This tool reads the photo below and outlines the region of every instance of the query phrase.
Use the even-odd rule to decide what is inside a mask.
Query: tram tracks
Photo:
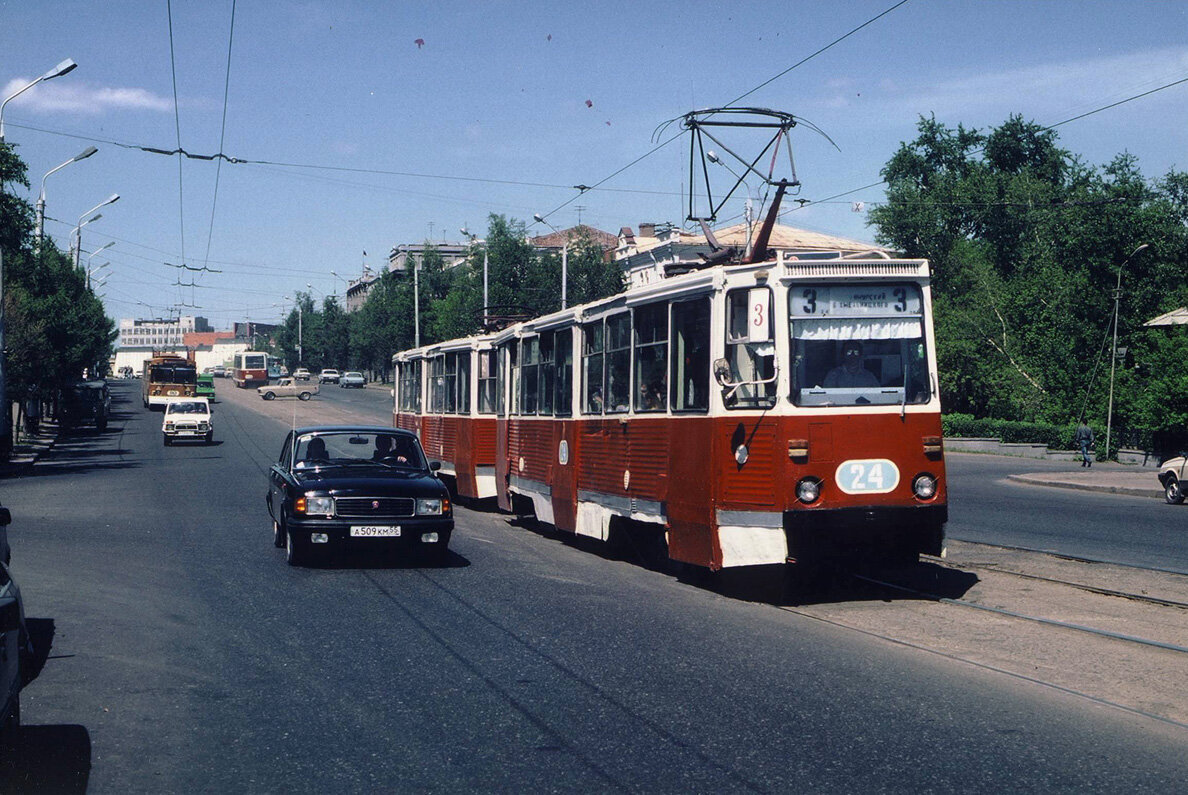
[[[1188,578],[1178,573],[1073,560],[1031,551],[957,543],[951,546],[948,560],[930,559],[913,568],[850,576],[850,585],[813,602],[781,608],[789,612],[1047,687],[1188,729],[1188,696],[1181,685],[1188,675]]]

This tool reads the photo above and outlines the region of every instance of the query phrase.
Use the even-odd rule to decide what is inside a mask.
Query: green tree
[[[1122,154],[1101,168],[1089,167],[1059,145],[1057,133],[1015,116],[986,134],[961,127],[949,128],[933,119],[920,119],[917,139],[900,147],[883,170],[889,200],[870,214],[880,242],[908,255],[931,260],[942,398],[946,410],[988,417],[1066,422],[1086,411],[1088,418],[1105,423],[1108,364],[1107,332],[1112,324],[1113,295],[1119,267],[1140,242],[1151,243],[1150,250],[1126,263],[1118,338],[1152,359],[1167,357],[1166,345],[1181,346],[1171,335],[1154,342],[1140,325],[1150,317],[1183,304],[1188,295],[1179,277],[1185,266],[1186,178],[1175,171],[1154,184],[1142,176],[1135,158]],[[1153,412],[1142,413],[1133,396],[1141,390],[1117,391],[1115,419],[1154,426]],[[1134,377],[1129,371],[1119,376],[1119,383]]]

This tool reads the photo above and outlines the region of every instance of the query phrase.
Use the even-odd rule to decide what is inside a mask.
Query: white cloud
[[[939,81],[931,85],[901,85],[879,95],[878,100],[919,113],[935,113],[940,119],[1017,112],[1041,122],[1049,123],[1142,93],[1182,78],[1188,73],[1188,48],[1166,48],[1115,56],[1031,65],[994,72],[965,75]]]
[[[26,110],[47,113],[64,113],[96,115],[112,110],[145,110],[168,113],[174,109],[171,100],[139,88],[96,87],[52,81],[39,84],[10,102],[10,108],[20,107]],[[18,78],[9,81],[0,92],[4,96],[8,96],[28,83],[30,79]]]

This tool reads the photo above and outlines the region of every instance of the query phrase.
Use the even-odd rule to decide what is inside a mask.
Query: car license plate
[[[399,537],[401,534],[401,526],[351,526],[349,534],[353,537]]]

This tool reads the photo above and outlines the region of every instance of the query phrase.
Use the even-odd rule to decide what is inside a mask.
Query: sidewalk
[[[1032,485],[1118,494],[1162,499],[1164,491],[1157,478],[1158,470],[1153,468],[1137,468],[1116,464],[1097,464],[1089,468],[1081,468],[1075,464],[1069,464],[1073,468],[1066,472],[1043,472],[1007,475],[1009,480]]]
[[[10,459],[6,461],[0,461],[0,478],[9,477],[27,472],[40,457],[50,450],[56,442],[59,434],[59,423],[55,420],[48,420],[40,422],[38,433],[31,435],[22,435],[20,443],[14,445]]]

